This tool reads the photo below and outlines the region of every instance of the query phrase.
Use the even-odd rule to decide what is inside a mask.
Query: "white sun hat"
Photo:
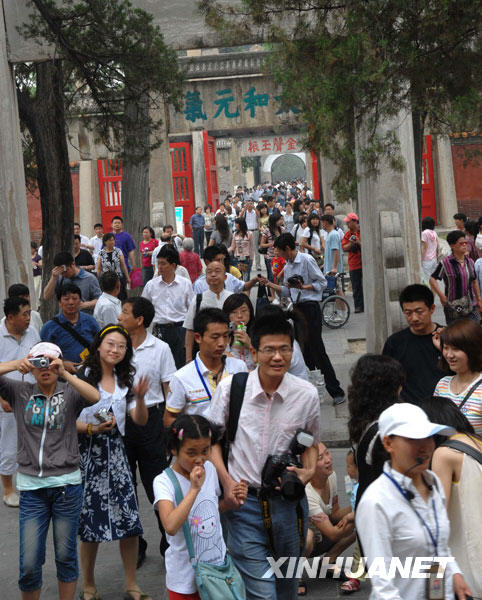
[[[379,430],[379,434],[382,439],[386,436],[394,435],[414,439],[423,439],[437,434],[449,436],[454,435],[457,431],[452,427],[430,422],[425,412],[419,407],[410,403],[396,403],[384,410],[380,415],[378,420]]]
[[[60,347],[55,344],[48,342],[39,342],[32,347],[29,353],[32,358],[43,356],[47,356],[55,358],[59,358],[63,355]]]

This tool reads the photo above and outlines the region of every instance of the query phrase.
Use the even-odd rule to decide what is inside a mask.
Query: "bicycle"
[[[335,329],[343,327],[348,321],[351,311],[350,306],[346,299],[336,294],[339,279],[343,278],[343,273],[338,273],[335,275],[326,277],[328,283],[327,287],[323,290],[322,299],[320,306],[323,324],[331,328]]]

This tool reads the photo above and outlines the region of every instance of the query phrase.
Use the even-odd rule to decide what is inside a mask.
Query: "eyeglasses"
[[[278,352],[282,357],[286,357],[292,354],[293,350],[291,346],[283,346],[279,348],[268,347],[262,348],[257,351],[263,354],[269,358],[275,356]]]

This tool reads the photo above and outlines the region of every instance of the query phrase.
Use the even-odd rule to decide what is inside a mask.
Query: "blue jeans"
[[[204,243],[204,229],[202,228],[196,228],[192,230],[193,234],[194,248],[194,252],[201,256],[203,255]]]
[[[276,579],[274,573],[269,577],[263,577],[271,566],[266,558],[272,556],[272,552],[269,546],[267,534],[262,517],[261,508],[258,500],[255,496],[248,494],[246,501],[240,510],[225,512],[225,521],[227,528],[227,545],[236,566],[242,575],[246,588],[246,600],[297,600],[297,590],[296,567],[291,578]],[[300,557],[300,546],[296,510],[297,503],[284,500],[280,495],[270,499],[271,515],[276,555],[275,560],[282,557]],[[301,502],[304,514],[304,531],[305,537],[307,530],[307,518],[308,510],[306,497]],[[279,568],[284,574],[289,564],[289,559]]]
[[[19,588],[23,591],[34,591],[40,589],[42,585],[42,567],[45,561],[46,541],[51,518],[53,522],[53,534],[57,575],[58,580],[65,583],[76,581],[79,573],[77,551],[77,537],[79,522],[79,518],[82,506],[82,484],[62,487],[46,488],[29,491],[21,491],[20,496],[19,523],[20,527],[20,563]]]
[[[247,266],[247,270],[245,271],[241,271],[242,280],[245,281],[249,281],[251,272],[251,260],[249,257],[246,259],[238,259],[234,258],[233,261],[234,266],[238,268],[239,270],[239,264],[246,264]]]
[[[273,275],[271,265],[271,258],[266,258],[265,256],[265,264],[267,272],[267,277],[270,282],[273,282]]]

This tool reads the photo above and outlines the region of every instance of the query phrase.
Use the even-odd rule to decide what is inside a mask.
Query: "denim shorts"
[[[77,537],[83,490],[81,484],[62,487],[46,488],[20,492],[20,509],[19,513],[20,535],[20,563],[19,588],[23,591],[32,591],[40,589],[42,585],[42,567],[45,561],[46,542],[50,521],[53,520],[53,534],[57,575],[58,580],[65,583],[76,581],[79,573],[77,551]]]

